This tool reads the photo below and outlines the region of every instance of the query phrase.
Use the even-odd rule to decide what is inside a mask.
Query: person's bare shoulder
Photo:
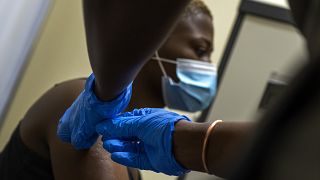
[[[20,127],[20,131],[21,137],[23,141],[27,146],[40,155],[45,158],[49,160],[48,145],[48,140],[50,133],[54,128],[57,124],[59,119],[65,111],[72,103],[80,93],[84,87],[85,79],[77,79],[63,82],[56,85],[50,89],[37,100],[30,108],[21,122]]]
[[[51,161],[55,179],[128,179],[127,171],[125,167],[119,165],[112,162],[107,152],[102,148],[101,143],[96,143],[93,147],[88,150],[76,151],[70,144],[61,142],[56,135],[57,125],[60,118],[81,92],[84,89],[85,79],[78,79],[64,82],[57,85],[50,89],[33,104],[22,121],[20,127],[20,131],[23,142],[32,150],[44,158]]]

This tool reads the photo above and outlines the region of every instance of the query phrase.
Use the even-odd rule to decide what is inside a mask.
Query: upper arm
[[[75,80],[63,83],[51,89],[34,104],[27,114],[21,125],[21,134],[27,145],[32,146],[31,148],[37,151],[44,152],[40,149],[43,144],[41,142],[42,140],[47,148],[45,155],[50,158],[54,175],[56,180],[69,179],[75,179],[84,180],[88,179],[92,180],[107,179],[128,179],[127,171],[126,168],[115,163],[110,159],[109,155],[102,147],[100,140],[91,148],[87,150],[75,150],[71,144],[61,142],[56,135],[58,121],[63,114],[81,92],[84,85],[84,80]],[[36,139],[34,135],[35,131],[39,135]]]
[[[91,63],[91,66],[96,77],[95,90],[98,97],[103,100],[113,99],[115,97],[133,81],[142,67],[159,47],[165,39],[184,8],[190,0],[141,0],[137,1],[127,0],[123,1],[113,0],[83,0],[84,20],[89,58]],[[164,8],[166,13],[163,13]]]
[[[110,158],[109,154],[102,148],[102,143],[98,141],[94,146],[87,150],[76,150],[69,144],[63,143],[56,138],[51,140],[50,145],[50,155],[55,179],[60,180],[78,179],[79,180],[94,180],[117,179],[128,179],[128,176],[126,168],[113,162]]]

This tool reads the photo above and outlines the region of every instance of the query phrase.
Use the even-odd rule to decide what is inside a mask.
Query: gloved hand
[[[186,120],[191,121],[188,117],[164,110],[165,109],[158,109],[146,108],[144,109],[137,109],[131,112],[125,113],[111,120],[106,120],[97,125],[97,132],[103,136],[103,145],[105,149],[111,153],[112,160],[123,165],[145,170],[150,170],[176,176],[189,172],[188,170],[184,168],[175,160],[172,149],[172,136],[175,123],[180,120]]]
[[[92,73],[86,81],[85,88],[78,97],[68,109],[61,118],[58,125],[57,134],[60,139],[65,142],[71,143],[76,149],[82,149],[89,148],[95,143],[98,136],[96,129],[96,125],[104,119],[109,118],[113,118],[124,110],[127,106],[130,100],[132,93],[132,83],[117,97],[113,100],[105,102],[100,101],[95,95],[93,91],[95,77]]]

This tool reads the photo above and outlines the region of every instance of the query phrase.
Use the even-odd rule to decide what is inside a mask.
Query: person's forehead
[[[213,32],[213,25],[211,17],[207,15],[200,13],[195,15],[181,19],[178,23],[174,32],[175,33],[201,33],[212,34]]]

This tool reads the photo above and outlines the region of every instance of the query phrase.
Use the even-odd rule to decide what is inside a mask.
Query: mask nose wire
[[[156,60],[157,60],[161,70],[165,78],[166,76],[167,78],[167,74],[161,61],[158,51],[155,52]]]

